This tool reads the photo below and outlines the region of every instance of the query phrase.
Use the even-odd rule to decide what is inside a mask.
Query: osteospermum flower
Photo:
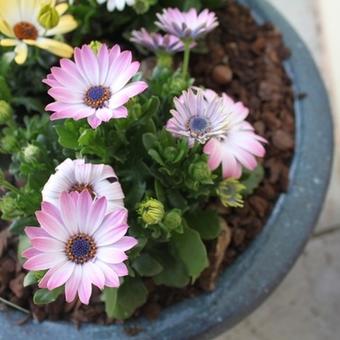
[[[195,40],[202,37],[211,31],[218,26],[218,21],[214,12],[210,12],[206,9],[199,13],[193,8],[186,12],[182,12],[177,8],[170,8],[166,9],[163,9],[163,12],[157,14],[158,21],[156,23],[157,26],[166,32],[174,35],[182,39],[191,39]]]
[[[131,41],[148,49],[156,53],[159,52],[166,52],[172,54],[183,51],[184,49],[184,44],[180,39],[175,36],[170,34],[162,35],[163,34],[153,32],[151,33],[142,28],[140,31],[133,31],[132,34]]]
[[[203,144],[210,138],[214,136],[219,136],[225,133],[227,128],[228,112],[224,107],[224,101],[217,96],[213,100],[209,101],[205,96],[205,92],[202,90],[195,87],[183,92],[183,93],[179,98],[175,98],[174,101],[175,109],[171,110],[172,118],[167,121],[166,128],[167,130],[177,137],[186,137],[190,146],[192,146],[195,141]]]
[[[121,186],[114,171],[110,166],[102,164],[93,164],[87,163],[82,159],[75,160],[67,159],[56,168],[56,173],[50,176],[42,191],[42,195],[43,201],[49,202],[55,205],[58,205],[62,192],[81,192],[86,189],[95,198],[106,197],[107,201],[107,207],[108,211],[112,211],[116,209],[124,206],[123,200],[124,196]]]
[[[256,157],[264,157],[265,150],[262,144],[267,142],[265,139],[255,133],[253,128],[250,123],[245,120],[250,111],[240,102],[235,102],[225,94],[221,97],[223,101],[223,112],[227,114],[226,128],[223,134],[212,138],[207,142],[204,148],[204,152],[209,156],[208,163],[211,170],[215,170],[222,163],[222,172],[224,178],[232,177],[237,179],[241,177],[242,171],[242,166],[250,170],[254,170],[257,165],[257,161]],[[212,103],[219,97],[214,91],[209,90],[205,92],[207,100]]]
[[[60,67],[52,67],[51,72],[44,81],[51,88],[48,92],[56,101],[46,106],[46,110],[54,112],[49,119],[54,120],[68,118],[72,118],[76,120],[87,118],[88,122],[92,128],[96,128],[104,121],[106,122],[113,118],[122,118],[127,116],[128,112],[124,105],[128,102],[130,98],[139,94],[147,88],[147,84],[142,81],[135,81],[128,83],[131,79],[138,71],[140,64],[139,62],[132,62],[132,55],[130,51],[121,52],[120,47],[116,44],[110,51],[104,43],[100,48],[97,55],[87,44],[80,48],[76,48],[74,53],[75,61],[64,59],[60,60]]]
[[[132,6],[135,4],[135,0],[97,0],[97,3],[102,4],[106,2],[107,2],[107,10],[110,11],[114,11],[116,8],[119,12],[120,11],[124,10],[125,6],[125,5]]]
[[[44,28],[39,22],[38,17],[41,7],[46,4],[46,0],[0,0],[0,31],[6,38],[0,39],[0,45],[7,47],[15,47],[14,51],[15,55],[15,60],[18,64],[22,64],[27,60],[28,49],[27,45],[35,46],[47,50],[52,53],[62,57],[71,57],[73,52],[73,47],[59,41],[47,38],[59,34],[63,34],[72,31],[77,27],[77,23],[71,15],[63,15],[69,6],[65,3],[54,6],[60,17],[59,22],[54,28],[48,29]]]
[[[28,270],[33,271],[48,270],[39,283],[39,287],[51,290],[65,285],[66,302],[72,302],[78,294],[81,303],[88,304],[92,293],[92,284],[103,290],[104,286],[117,287],[121,284],[118,277],[128,275],[127,266],[123,263],[127,258],[126,251],[132,248],[138,243],[134,237],[125,236],[128,230],[126,209],[119,209],[107,214],[107,201],[105,197],[93,201],[89,192],[85,190],[80,193],[69,193],[65,192],[61,195],[59,207],[53,205],[47,202],[42,202],[41,210],[35,213],[41,227],[26,227],[25,231],[31,243],[31,247],[24,251],[23,255],[27,260],[22,267]]]

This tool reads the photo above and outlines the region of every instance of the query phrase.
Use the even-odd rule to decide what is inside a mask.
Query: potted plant
[[[1,226],[1,302],[39,319],[51,319],[40,324],[29,322],[15,328],[12,323],[23,315],[11,312],[1,313],[3,336],[53,337],[122,338],[132,334],[137,338],[186,338],[213,335],[233,325],[261,303],[289,270],[312,231],[327,188],[332,155],[332,130],[326,93],[310,55],[292,29],[265,1],[242,1],[256,13],[257,23],[247,8],[233,1],[223,4],[217,2],[135,1],[108,1],[100,7],[95,1],[84,1],[73,4],[18,1],[18,6],[0,1],[2,58],[0,81],[1,151],[11,156],[0,177],[3,194],[0,205],[3,219],[11,223]],[[67,320],[87,324],[77,330]],[[292,53],[284,45],[281,34],[280,29]],[[39,48],[64,58],[59,60]],[[152,33],[156,26],[165,33]],[[60,34],[69,33],[63,41]],[[261,20],[274,22],[275,27]]]

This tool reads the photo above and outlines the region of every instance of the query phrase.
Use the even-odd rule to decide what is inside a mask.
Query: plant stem
[[[4,304],[9,306],[22,312],[26,314],[31,314],[30,311],[11,302],[1,297],[0,298],[0,302],[2,302]]]
[[[186,40],[185,42],[184,40],[184,53],[183,68],[182,73],[183,79],[187,79],[189,66],[190,56],[191,42],[190,40]]]

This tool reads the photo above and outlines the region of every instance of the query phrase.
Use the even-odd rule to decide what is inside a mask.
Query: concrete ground
[[[340,340],[340,207],[339,203],[340,195],[340,93],[336,95],[336,89],[340,87],[340,21],[339,17],[340,9],[340,0],[268,0],[290,21],[306,42],[319,66],[329,91],[333,111],[336,142],[334,169],[329,191],[323,211],[314,234],[297,263],[281,285],[266,302],[249,317],[231,330],[216,339],[220,340],[336,340]]]

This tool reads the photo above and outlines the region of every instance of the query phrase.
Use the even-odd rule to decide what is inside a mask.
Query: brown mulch
[[[251,111],[249,119],[258,133],[268,139],[267,153],[263,163],[266,175],[264,180],[254,194],[248,197],[243,208],[235,210],[217,206],[227,224],[223,238],[209,245],[209,254],[214,263],[196,284],[185,289],[172,289],[164,287],[156,287],[151,280],[145,281],[150,292],[148,303],[137,312],[136,316],[143,314],[152,319],[156,319],[162,309],[185,298],[196,296],[204,290],[212,290],[218,272],[227,267],[243,252],[262,229],[279,195],[287,190],[289,168],[294,148],[294,110],[293,106],[294,96],[291,82],[283,66],[284,61],[289,57],[289,51],[284,45],[281,34],[270,24],[258,25],[252,17],[249,10],[230,0],[225,8],[217,12],[221,25],[207,39],[208,54],[195,54],[192,59],[192,75],[196,78],[197,83],[220,92],[226,92],[235,99],[242,101]],[[0,296],[31,310],[34,318],[38,320],[49,319],[53,320],[66,319],[78,325],[85,322],[94,322],[102,324],[112,323],[105,315],[98,291],[93,295],[91,307],[82,306],[78,303],[66,305],[61,297],[56,302],[44,307],[35,306],[32,302],[32,288],[22,288],[24,274],[16,259],[16,238],[8,238],[6,231],[0,231],[0,253],[4,253],[0,260]],[[130,329],[132,335],[140,330]],[[298,99],[304,99],[302,94]]]

